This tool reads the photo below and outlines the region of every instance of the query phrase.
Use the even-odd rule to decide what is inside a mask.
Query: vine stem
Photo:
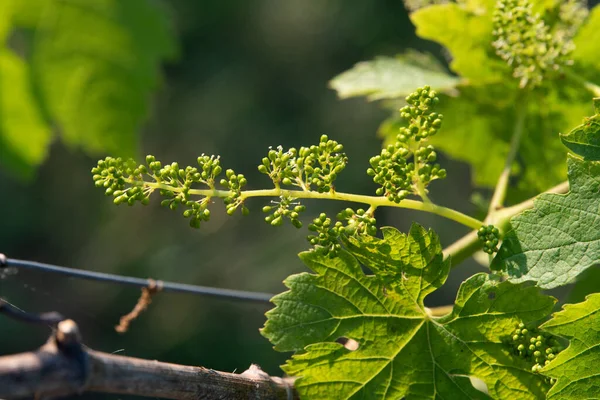
[[[483,225],[483,222],[458,211],[428,202],[424,202],[406,199],[397,203],[390,201],[386,196],[374,196],[362,195],[339,192],[329,192],[321,193],[314,191],[292,190],[287,190],[279,188],[272,189],[250,190],[241,192],[240,197],[242,201],[248,198],[257,197],[276,197],[285,196],[300,199],[316,199],[346,201],[365,204],[376,208],[381,206],[403,208],[428,212],[441,216],[459,223],[473,229],[477,229]],[[216,197],[223,198],[231,196],[232,192],[226,190],[204,189],[189,189],[189,194],[208,197]],[[168,185],[161,183],[147,182],[143,182],[143,185],[155,189],[161,189],[176,192],[180,192],[183,188]],[[140,182],[130,182],[135,184]]]
[[[505,201],[512,165],[516,157],[524,131],[525,115],[526,115],[524,107],[518,107],[517,112],[517,117],[513,134],[511,140],[509,152],[506,158],[505,164],[496,185],[490,204],[486,221],[490,220],[491,218],[497,210],[501,209]]]
[[[535,199],[539,196],[535,196],[514,206],[508,207],[498,211],[495,216],[498,221],[499,228],[505,230],[506,230],[511,218],[516,215],[524,211],[533,207]],[[569,182],[565,181],[546,191],[544,194],[550,193],[559,194],[563,194],[569,191]]]
[[[0,398],[55,398],[91,392],[131,395],[179,400],[210,399],[298,400],[299,396],[294,387],[294,378],[271,377],[258,366],[253,364],[244,373],[238,374],[218,371],[202,367],[181,365],[151,360],[115,355],[93,350],[83,344],[80,330],[74,321],[66,319],[59,322],[45,345],[35,351],[5,356],[0,356]]]
[[[426,312],[432,317],[439,317],[444,316],[452,312],[453,310],[454,305],[452,304],[453,305],[448,305],[433,307],[426,307]]]
[[[444,249],[443,252],[445,257],[452,257],[452,267],[454,267],[469,257],[482,247],[476,231],[472,231]],[[505,232],[508,228],[510,223],[510,219],[524,211],[533,207],[535,199],[539,196],[535,196],[516,205],[495,212],[493,216],[498,228]],[[569,183],[565,181],[544,192],[544,194],[554,193],[555,194],[563,194],[567,192],[569,188]]]

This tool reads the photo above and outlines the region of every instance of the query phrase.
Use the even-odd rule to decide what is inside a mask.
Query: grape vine
[[[594,397],[600,371],[595,350],[600,343],[599,329],[586,331],[578,321],[584,317],[591,326],[600,325],[598,296],[592,295],[583,303],[563,306],[565,310],[552,314],[556,300],[542,290],[573,283],[600,258],[600,87],[594,82],[600,78],[600,7],[589,11],[583,1],[406,1],[419,35],[445,46],[452,57],[449,74],[428,55],[405,54],[400,57],[363,63],[331,81],[342,97],[369,95],[373,98],[393,100],[394,114],[380,126],[385,142],[380,153],[364,161],[367,175],[377,186],[372,195],[343,192],[336,182],[349,161],[342,144],[323,134],[316,145],[294,148],[272,147],[258,164],[258,171],[271,181],[267,189],[250,189],[245,175],[223,167],[219,155],[200,155],[195,166],[162,163],[149,154],[144,164],[107,156],[92,169],[94,183],[118,204],[148,204],[156,191],[163,206],[181,211],[195,229],[210,220],[212,203],[222,200],[227,214],[248,214],[247,198],[270,198],[262,207],[265,222],[274,227],[289,224],[302,229],[308,212],[304,199],[336,200],[357,203],[357,207],[344,207],[334,218],[317,210],[307,227],[311,250],[299,255],[312,272],[289,276],[285,283],[289,290],[275,297],[262,332],[278,350],[295,352],[282,369],[298,378],[294,384],[302,398],[420,398],[569,399]],[[431,183],[448,175],[440,163],[440,152],[470,164],[476,186],[491,189],[485,218],[479,219],[433,202],[429,196]],[[380,207],[416,209],[450,219],[470,229],[470,233],[444,249],[434,232],[414,223],[408,234],[393,228],[379,228],[375,213]],[[437,309],[424,307],[426,296],[443,286],[452,268],[481,250],[489,255],[488,273],[475,274],[461,284],[454,305]],[[469,377],[482,380],[484,388],[473,384]],[[578,380],[572,371],[592,377]],[[358,345],[351,348],[343,345],[350,339]],[[390,75],[396,86],[390,91]],[[592,99],[596,112],[590,116]],[[396,71],[414,75],[409,79]]]

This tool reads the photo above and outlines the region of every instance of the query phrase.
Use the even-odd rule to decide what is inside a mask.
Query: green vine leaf
[[[406,96],[412,92],[415,88],[428,85],[437,90],[445,90],[453,88],[459,81],[459,79],[447,73],[444,68],[432,55],[412,51],[395,57],[379,57],[374,60],[358,63],[351,69],[333,78],[329,83],[330,87],[337,91],[338,96],[343,99],[353,97],[366,95],[369,100],[392,99]]]
[[[33,93],[28,76],[29,72],[28,67],[21,58],[8,49],[0,49],[0,162],[18,176],[24,179],[31,178],[34,171],[34,167],[38,165],[45,159],[49,145],[52,139],[52,132],[36,106]]]
[[[598,351],[600,344],[600,294],[596,293],[588,296],[585,302],[565,305],[562,311],[554,314],[552,319],[545,323],[540,327],[553,334],[570,339],[570,346],[563,351],[547,366],[542,370],[542,374],[558,380],[548,393],[547,399],[565,400],[574,399],[590,399],[598,397],[598,388],[600,384],[600,352]]]
[[[585,118],[582,124],[576,127],[566,134],[561,134],[561,139],[564,145],[568,147],[573,152],[581,156],[586,160],[593,161],[600,161],[600,97],[595,100],[596,115],[588,118]]]
[[[272,301],[278,306],[267,313],[268,320],[262,332],[275,346],[276,350],[297,352],[283,368],[287,373],[301,377],[294,383],[301,396],[308,398],[406,398],[459,398],[478,399],[489,398],[470,384],[469,375],[485,381],[492,399],[542,399],[548,389],[545,378],[533,372],[531,363],[520,357],[510,343],[511,334],[520,323],[534,322],[544,317],[551,311],[555,300],[540,293],[538,288],[498,281],[492,275],[476,274],[461,285],[453,312],[442,318],[431,318],[423,302],[425,297],[443,285],[449,273],[450,261],[444,259],[437,235],[415,224],[407,236],[392,228],[383,228],[383,239],[371,237],[347,238],[346,245],[350,252],[340,252],[337,257],[331,258],[319,252],[307,252],[300,255],[303,260],[316,274],[305,273],[289,277],[284,283],[292,290],[276,296]],[[374,272],[375,276],[364,275],[359,262]]]
[[[505,271],[512,282],[536,281],[539,286],[547,289],[568,284],[578,275],[595,264],[600,258],[600,230],[596,229],[600,215],[600,163],[581,160],[570,155],[567,161],[570,191],[567,195],[553,194],[543,194],[537,197],[532,210],[528,210],[511,219],[512,229],[505,236],[501,248],[491,265],[492,269]]]
[[[70,0],[36,0],[37,8],[30,3],[26,9],[40,9],[39,19],[33,15],[23,16],[20,20],[35,23],[31,60],[34,82],[38,89],[48,113],[57,123],[64,141],[72,146],[80,146],[88,152],[106,152],[117,155],[133,155],[137,148],[137,134],[148,110],[148,98],[159,82],[158,68],[162,60],[172,57],[175,51],[165,12],[153,2],[145,0],[120,1],[98,0],[85,2]]]

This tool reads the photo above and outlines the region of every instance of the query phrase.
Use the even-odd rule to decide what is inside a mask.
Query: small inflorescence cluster
[[[197,158],[198,167],[189,166],[182,168],[175,162],[164,166],[150,154],[146,158],[146,165],[137,165],[135,161],[109,157],[98,162],[97,166],[92,169],[93,177],[96,186],[105,188],[105,194],[114,197],[114,203],[133,205],[138,201],[145,205],[149,203],[149,197],[156,189],[165,199],[161,201],[161,205],[176,211],[180,206],[185,208],[183,216],[190,219],[190,227],[199,228],[201,221],[208,221],[210,217],[210,211],[208,207],[212,196],[208,195],[202,197],[198,200],[192,200],[190,191],[195,184],[204,184],[209,190],[216,191],[215,183],[222,170],[219,157],[203,155]],[[241,198],[241,189],[247,182],[244,176],[229,169],[225,173],[226,179],[220,179],[220,184],[229,190],[228,196],[224,198],[228,214],[232,214],[241,204],[244,215],[248,212]],[[150,178],[147,182],[144,177]]]
[[[96,186],[104,188],[106,195],[114,196],[114,203],[133,205],[137,202],[148,204],[152,193],[158,191],[163,198],[160,204],[173,210],[183,207],[183,216],[190,219],[190,226],[198,228],[202,222],[210,219],[211,213],[208,207],[214,197],[223,198],[227,214],[231,215],[240,207],[243,215],[247,215],[249,210],[244,203],[246,198],[243,189],[247,182],[246,178],[230,169],[224,171],[226,177],[219,179],[223,172],[219,156],[203,155],[197,158],[198,167],[180,167],[178,163],[164,165],[150,154],[146,159],[146,164],[138,165],[135,161],[109,157],[99,161],[97,166],[92,169],[93,177]],[[272,179],[277,190],[283,185],[300,187],[303,192],[334,193],[334,181],[348,163],[341,144],[322,135],[318,145],[285,151],[281,147],[269,150],[258,169]],[[375,235],[377,230],[373,216],[374,208],[367,211],[360,209],[356,211],[348,208],[338,214],[338,221],[334,223],[322,213],[309,227],[318,235],[308,237],[309,241],[318,248],[333,255],[340,249],[340,235]],[[288,192],[281,189],[279,198],[261,209],[268,214],[264,220],[272,226],[280,226],[287,218],[295,228],[301,228],[300,214],[307,208]],[[217,190],[217,182],[227,190]],[[421,152],[422,156],[427,157],[426,152]],[[198,184],[205,188],[197,189]]]
[[[107,157],[105,160],[99,160],[97,166],[91,170],[96,187],[104,188],[106,196],[114,196],[114,203],[118,205],[124,203],[132,206],[138,201],[145,205],[149,203],[150,190],[145,190],[143,184],[131,185],[132,180],[136,182],[142,181],[142,174],[147,174],[148,170],[145,165],[139,166],[132,160],[125,161],[120,158]]]
[[[550,73],[558,71],[564,66],[571,63],[568,57],[574,46],[566,29],[558,30],[553,33],[550,28],[539,15],[533,13],[531,1],[525,0],[499,0],[497,4],[493,17],[494,28],[493,33],[496,38],[493,44],[496,50],[496,54],[513,67],[513,76],[518,79],[522,88],[539,86]],[[567,14],[579,20],[579,14],[571,15],[570,11],[577,11],[572,7],[566,7],[562,13],[566,19]]]
[[[573,38],[588,16],[589,12],[587,0],[566,0],[558,2],[558,18],[553,27],[554,33],[558,36],[558,40],[568,41]]]
[[[329,139],[327,135],[322,135],[319,144],[308,147],[292,148],[284,152],[282,147],[270,150],[267,157],[262,159],[262,163],[258,168],[259,172],[268,175],[272,180],[276,187],[282,185],[299,187],[303,190],[308,191],[315,187],[317,192],[321,193],[334,191],[334,181],[343,170],[348,162],[347,156],[343,151],[343,146],[336,141]]]
[[[373,177],[373,181],[381,186],[375,194],[388,197],[392,201],[398,203],[410,194],[415,194],[424,197],[426,193],[426,186],[435,179],[442,179],[446,177],[446,170],[435,163],[437,155],[432,145],[426,145],[427,138],[436,134],[442,126],[443,115],[433,112],[439,101],[437,93],[428,86],[424,86],[406,97],[407,105],[400,109],[401,117],[408,122],[408,126],[400,128],[395,143],[383,149],[380,154],[370,159],[371,167],[367,170],[367,174]]]
[[[528,328],[522,323],[515,325],[515,329],[510,336],[509,342],[515,353],[526,360],[532,363],[531,371],[535,373],[539,372],[544,366],[549,364],[563,348],[559,341],[553,336],[545,332],[541,332],[535,328]],[[554,379],[550,379],[549,383],[554,385]]]
[[[498,251],[498,245],[500,238],[500,233],[498,228],[493,225],[488,225],[480,227],[477,232],[478,238],[483,244],[483,251],[489,254],[492,254]]]
[[[247,181],[243,174],[237,174],[231,169],[226,170],[226,179],[221,179],[220,184],[230,190],[231,194],[223,199],[226,206],[226,211],[228,215],[233,215],[237,208],[241,206],[243,216],[249,214],[249,210],[243,203],[241,196],[242,189],[247,183]]]
[[[306,210],[306,207],[296,202],[294,198],[283,196],[281,196],[279,202],[273,201],[273,205],[264,206],[261,210],[265,213],[272,213],[265,218],[265,221],[273,226],[278,226],[282,224],[284,219],[285,218],[289,219],[293,226],[297,228],[302,228],[302,223],[299,219],[300,213]]]
[[[312,245],[318,247],[326,254],[331,256],[335,256],[341,248],[340,239],[342,235],[350,236],[355,235],[368,235],[373,236],[377,233],[376,220],[373,216],[374,210],[369,210],[359,209],[355,211],[351,208],[347,208],[337,214],[335,224],[325,213],[321,213],[308,228],[316,234],[307,238]]]

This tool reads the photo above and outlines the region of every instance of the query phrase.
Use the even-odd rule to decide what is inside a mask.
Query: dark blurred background
[[[142,151],[166,162],[177,160],[181,165],[193,164],[200,153],[221,154],[223,166],[246,174],[250,188],[268,188],[272,183],[255,168],[270,146],[297,146],[313,144],[324,133],[344,144],[350,161],[337,186],[340,191],[374,194],[374,185],[365,173],[369,157],[379,152],[381,142],[374,132],[388,113],[363,99],[339,101],[326,82],[357,62],[381,55],[393,55],[412,47],[442,56],[437,45],[417,39],[400,0],[366,2],[285,0],[229,1],[175,0],[168,2],[181,49],[179,60],[165,66],[163,87],[156,93],[154,104],[142,134]],[[179,214],[160,207],[155,200],[149,207],[116,207],[93,184],[89,171],[98,159],[55,143],[33,182],[21,182],[0,170],[0,251],[9,257],[35,260],[84,269],[204,285],[277,293],[286,289],[281,282],[289,275],[307,270],[296,254],[308,248],[305,229],[297,230],[289,224],[275,228],[265,224],[260,210],[267,200],[253,200],[250,217],[230,216],[216,203],[211,221],[194,231]],[[98,350],[189,365],[200,365],[223,371],[242,371],[255,362],[271,374],[282,375],[278,366],[290,355],[275,352],[259,332],[269,306],[187,295],[159,294],[148,310],[133,322],[127,334],[115,334],[114,326],[135,304],[140,291],[109,284],[82,281],[44,273],[24,271],[0,278],[0,296],[30,312],[58,311],[79,323],[86,345]],[[450,177],[430,187],[433,201],[471,214],[474,210],[468,166],[443,159]],[[413,220],[437,230],[445,247],[465,233],[467,228],[435,216],[398,209],[378,210],[379,225],[393,225],[406,232]],[[0,317],[0,355],[31,350],[43,343],[49,333],[47,328],[26,326]],[[427,299],[429,306],[452,303],[459,283],[479,267],[471,261],[453,271],[448,284]],[[335,213],[347,205],[333,202],[308,202],[304,222],[321,212]]]

